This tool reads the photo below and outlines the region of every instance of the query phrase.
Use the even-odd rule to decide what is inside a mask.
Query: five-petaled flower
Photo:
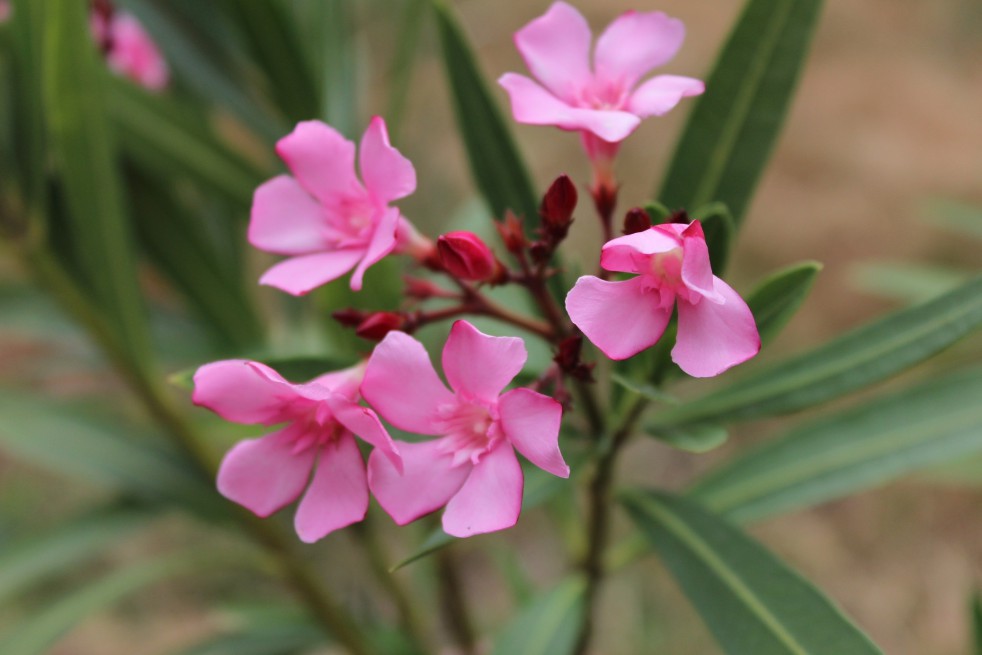
[[[292,133],[277,142],[277,152],[294,175],[279,175],[260,186],[254,194],[248,237],[253,246],[265,251],[291,257],[266,271],[259,281],[294,295],[302,295],[354,269],[350,284],[352,289],[360,290],[366,269],[397,249],[416,254],[433,248],[390,203],[411,194],[416,188],[415,171],[410,161],[390,145],[384,119],[374,116],[362,138],[358,154],[362,185],[355,173],[355,145],[331,127],[319,121],[300,122]]]
[[[261,438],[241,441],[230,450],[222,461],[218,475],[218,489],[224,496],[265,518],[295,500],[307,489],[295,516],[296,531],[302,540],[309,543],[319,540],[331,532],[364,519],[369,500],[365,465],[353,434],[380,450],[395,472],[401,469],[402,463],[396,446],[374,412],[358,404],[358,387],[364,372],[364,365],[323,375],[306,384],[292,384],[264,364],[242,360],[225,360],[201,366],[195,375],[194,403],[213,411],[231,422],[271,426],[286,423],[284,427]]]
[[[567,296],[566,307],[571,319],[596,346],[612,359],[625,359],[655,344],[663,334],[677,303],[678,311],[678,334],[671,356],[682,370],[695,377],[712,377],[755,356],[760,348],[760,339],[752,313],[739,295],[712,272],[705,237],[699,220],[687,225],[674,223],[657,225],[643,231],[611,240],[602,249],[601,266],[608,271],[638,274],[630,280],[613,282],[590,276],[581,277]]]
[[[422,344],[403,332],[390,332],[370,357],[361,390],[365,398],[387,420],[400,429],[424,435],[438,435],[443,438],[415,443],[397,442],[405,467],[400,473],[391,460],[374,451],[369,460],[369,484],[374,496],[398,524],[403,525],[446,505],[442,528],[450,535],[463,537],[509,528],[517,522],[522,505],[523,475],[515,450],[541,469],[564,478],[570,474],[558,447],[558,437],[563,408],[553,399],[523,387],[501,394],[504,387],[519,373],[528,357],[522,339],[514,337],[494,337],[482,333],[463,319],[453,325],[442,354],[443,371],[453,391],[449,391],[440,381]]]
[[[545,14],[533,20],[514,35],[515,44],[538,83],[522,75],[507,72],[498,82],[509,93],[514,119],[520,123],[548,125],[581,132],[587,152],[592,159],[610,159],[616,151],[616,144],[628,136],[646,117],[665,114],[684,97],[699,95],[705,90],[703,82],[693,78],[662,74],[637,85],[649,71],[670,61],[681,46],[685,32],[683,23],[660,12],[626,12],[613,21],[598,38],[591,63],[591,30],[584,17],[573,7],[563,2],[555,2]]]

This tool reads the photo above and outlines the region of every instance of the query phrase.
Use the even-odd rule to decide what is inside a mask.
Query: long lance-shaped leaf
[[[767,277],[747,296],[747,303],[755,319],[762,343],[766,345],[771,342],[798,310],[810,291],[818,274],[823,269],[819,262],[803,262],[780,270]]]
[[[821,7],[821,0],[749,0],[707,81],[707,91],[698,101],[691,114],[657,198],[668,207],[697,207],[711,201],[721,201],[729,207],[735,222],[739,225],[773,149],[805,60]]]
[[[86,287],[113,327],[132,364],[143,366],[148,363],[149,338],[136,271],[133,250],[123,205],[120,181],[104,95],[107,68],[97,55],[90,33],[86,4],[71,0],[52,0],[46,4],[47,11],[43,32],[44,103],[52,150],[56,156],[59,176],[65,188],[72,246]]]
[[[665,409],[653,416],[650,425],[662,427],[727,420],[745,420],[792,412],[827,401],[880,381],[921,362],[978,328],[982,323],[982,275],[956,289],[924,304],[901,310],[844,335],[814,350],[757,373],[715,393],[682,405]]]
[[[581,577],[572,577],[565,580],[552,590],[532,601],[509,623],[496,641],[492,655],[568,655],[573,653],[583,616],[586,584]]]
[[[509,209],[525,217],[527,226],[534,225],[538,212],[533,185],[517,147],[479,68],[474,54],[463,31],[451,9],[440,0],[433,0],[445,66],[450,85],[458,127],[464,139],[473,177],[494,215],[500,217]]]
[[[774,514],[812,505],[868,488],[915,470],[982,451],[982,406],[977,400],[982,397],[982,370],[974,370],[923,384],[793,430],[784,437],[769,443],[725,465],[696,483],[690,494],[708,507],[740,522],[760,519]]]
[[[689,501],[656,492],[632,491],[623,494],[623,501],[635,522],[653,546],[728,655],[874,655],[881,652],[841,611],[811,584],[776,558],[762,546],[725,521]]]
[[[14,92],[12,99],[15,127],[12,133],[16,157],[16,174],[20,181],[21,191],[30,207],[32,220],[38,221],[35,229],[43,229],[41,222],[44,218],[47,195],[45,164],[45,146],[46,130],[43,109],[42,90],[38,82],[42,75],[42,39],[45,22],[45,4],[30,0],[13,0],[12,7],[10,43],[12,47],[12,84]]]

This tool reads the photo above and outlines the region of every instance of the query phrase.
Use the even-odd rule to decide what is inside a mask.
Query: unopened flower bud
[[[666,223],[689,224],[691,220],[686,210],[684,209],[679,209],[672,212],[665,220]]]
[[[543,198],[540,208],[540,214],[543,220],[544,227],[556,241],[564,238],[572,221],[572,215],[577,203],[578,195],[575,186],[567,175],[560,175],[552,184]]]
[[[521,221],[512,211],[507,210],[502,221],[495,224],[498,230],[502,240],[507,250],[514,254],[520,253],[528,245],[521,222]]]
[[[358,327],[365,319],[369,315],[362,311],[352,308],[345,309],[334,311],[331,315],[337,322],[346,327]]]
[[[626,235],[643,232],[651,227],[651,218],[644,209],[636,207],[628,211],[625,217],[624,223],[623,234]]]
[[[574,378],[586,381],[593,381],[592,372],[593,364],[587,364],[581,361],[581,354],[583,337],[579,335],[574,335],[564,339],[558,344],[556,354],[553,359],[562,371]]]
[[[499,276],[501,272],[501,266],[488,246],[476,235],[470,232],[462,231],[446,233],[437,239],[437,248],[443,268],[452,275],[462,280],[473,281],[489,281]]]
[[[402,314],[391,312],[375,312],[370,315],[359,324],[356,330],[356,334],[360,337],[371,340],[378,341],[382,340],[389,331],[398,330],[404,327],[407,321],[406,317]]]
[[[457,295],[428,280],[410,276],[403,276],[405,287],[405,295],[418,300],[424,300],[435,297],[439,298],[456,297]]]

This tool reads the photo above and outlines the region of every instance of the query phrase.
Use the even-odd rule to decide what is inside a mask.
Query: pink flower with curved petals
[[[506,73],[497,81],[509,93],[514,119],[520,123],[556,126],[565,130],[581,131],[590,159],[613,157],[617,144],[633,132],[644,117],[664,115],[684,98],[704,93],[704,83],[696,79],[672,75],[658,75],[638,84],[649,71],[670,61],[681,47],[685,32],[682,22],[661,12],[626,12],[613,21],[598,38],[591,57],[592,32],[584,17],[573,6],[561,1],[551,5],[547,12],[515,33],[514,41],[528,68],[538,81],[513,73]]]
[[[376,116],[371,121],[362,138],[358,154],[361,182],[355,174],[355,145],[331,127],[319,121],[300,122],[293,132],[279,141],[276,150],[294,175],[280,175],[261,185],[254,194],[248,235],[250,243],[258,249],[290,257],[265,272],[259,281],[294,295],[302,295],[354,269],[350,285],[353,290],[360,290],[365,270],[396,249],[415,253],[432,247],[390,203],[411,194],[416,188],[415,171],[410,161],[390,145],[384,119]]]
[[[369,360],[361,390],[367,401],[387,420],[402,430],[427,435],[438,435],[442,438],[418,443],[397,442],[405,464],[402,473],[389,460],[373,452],[368,463],[369,486],[379,503],[402,526],[446,505],[442,527],[449,535],[464,537],[509,528],[517,522],[521,508],[524,480],[515,450],[539,468],[564,478],[570,473],[557,444],[563,408],[556,400],[525,388],[501,391],[520,372],[528,356],[522,339],[514,337],[495,337],[484,334],[462,319],[453,325],[442,354],[443,370],[453,391],[448,390],[438,377],[422,344],[404,332],[390,332],[374,351]]]
[[[632,279],[617,282],[605,281],[593,276],[582,276],[566,297],[566,308],[571,319],[590,340],[612,360],[626,359],[655,344],[663,333],[677,303],[678,311],[678,334],[672,357],[682,370],[694,377],[711,377],[751,358],[760,351],[760,339],[753,316],[746,304],[734,290],[712,273],[705,236],[698,220],[688,225],[672,223],[653,226],[647,230],[610,240],[602,249],[601,265],[605,270],[639,274]]]
[[[228,421],[245,424],[287,425],[263,437],[241,441],[226,454],[219,469],[217,483],[221,494],[262,517],[268,516],[303,495],[295,516],[295,528],[300,538],[307,543],[315,542],[333,531],[362,520],[367,512],[369,497],[365,465],[355,439],[356,435],[383,453],[393,470],[401,470],[402,462],[396,446],[374,412],[358,404],[358,387],[364,372],[364,365],[321,376],[305,384],[291,384],[272,369],[258,362],[242,360],[225,360],[201,366],[195,374],[194,403],[212,410]]]
[[[91,26],[95,39],[106,48],[105,55],[108,66],[117,74],[127,78],[151,91],[162,91],[169,83],[169,69],[165,60],[156,45],[136,18],[127,12],[116,10],[108,20],[102,13],[95,11],[91,14]]]

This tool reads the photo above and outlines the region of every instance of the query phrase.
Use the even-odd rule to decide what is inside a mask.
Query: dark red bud
[[[379,341],[385,337],[390,331],[402,329],[405,325],[407,321],[406,317],[402,314],[391,312],[375,312],[363,320],[358,326],[355,333],[360,337],[371,340]]]
[[[532,259],[535,263],[539,264],[547,262],[552,257],[553,249],[548,244],[542,241],[537,241],[532,243],[529,249]]]
[[[591,188],[591,192],[598,215],[609,225],[617,202],[618,189],[617,185],[609,182],[597,183]]]
[[[666,218],[665,223],[673,223],[686,224],[690,223],[690,219],[688,214],[685,209],[679,209],[674,211]]]
[[[464,231],[458,231],[445,234],[439,237],[437,241],[437,248],[443,268],[452,275],[462,280],[473,281],[488,281],[499,276],[501,267],[490,248],[475,234]]]
[[[540,208],[540,214],[543,220],[544,227],[551,232],[561,233],[560,238],[564,237],[572,220],[572,215],[578,200],[578,195],[574,184],[567,175],[560,175],[552,184],[543,198]]]
[[[592,371],[593,365],[583,363],[580,358],[581,354],[583,337],[579,335],[573,335],[562,340],[557,347],[557,352],[553,360],[563,372],[574,378],[586,381],[592,381]]]
[[[514,254],[521,252],[528,244],[524,232],[521,221],[512,211],[507,210],[502,221],[495,223],[496,227],[507,250]]]
[[[353,308],[348,308],[346,309],[338,310],[332,313],[332,317],[342,325],[348,327],[358,327],[365,319],[369,315],[364,312]]]
[[[624,223],[623,234],[627,235],[645,231],[651,227],[651,217],[641,208],[636,207],[628,211],[625,217]]]

